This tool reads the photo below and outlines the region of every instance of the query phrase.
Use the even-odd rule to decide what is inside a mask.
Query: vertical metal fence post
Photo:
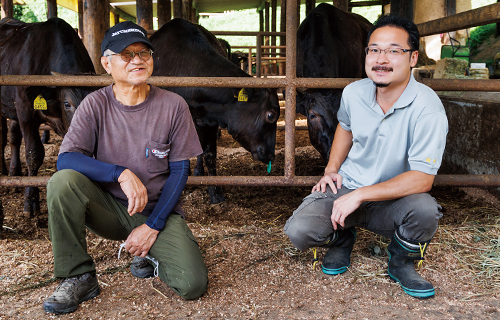
[[[286,71],[286,77],[287,81],[285,99],[286,99],[285,118],[285,156],[284,173],[285,179],[292,179],[295,175],[295,129],[296,107],[296,87],[295,83],[296,75],[296,42],[297,20],[297,1],[287,1],[286,36],[286,52],[287,56]]]

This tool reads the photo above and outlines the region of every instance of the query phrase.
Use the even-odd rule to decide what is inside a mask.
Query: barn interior
[[[443,278],[439,299],[422,303],[401,298],[391,285],[380,279],[384,265],[377,250],[383,255],[386,241],[360,232],[361,249],[354,252],[354,270],[348,284],[337,278],[331,280],[309,272],[312,254],[293,251],[283,238],[282,225],[293,209],[291,204],[280,205],[278,201],[268,208],[260,209],[232,206],[209,206],[199,190],[189,189],[187,204],[193,208],[194,230],[207,257],[213,277],[211,291],[203,300],[187,304],[168,296],[168,306],[158,303],[154,284],[130,282],[125,273],[128,267],[125,262],[115,260],[115,243],[96,238],[89,238],[89,246],[100,260],[102,276],[109,294],[102,298],[110,310],[104,310],[92,303],[81,310],[75,317],[136,318],[265,318],[326,318],[331,319],[358,318],[363,312],[369,318],[387,318],[418,317],[430,319],[457,318],[497,318],[500,311],[498,303],[498,269],[486,269],[476,266],[478,257],[469,252],[491,255],[481,263],[498,265],[498,188],[500,184],[499,125],[500,79],[473,78],[470,69],[485,69],[483,65],[473,67],[469,61],[466,68],[438,79],[433,77],[437,67],[432,63],[415,70],[415,77],[439,93],[447,112],[450,124],[444,163],[435,181],[435,187],[481,187],[488,191],[479,194],[491,201],[465,203],[465,198],[469,199],[461,189],[456,199],[445,202],[448,210],[435,240],[439,249],[431,252],[430,259],[440,263],[425,265],[424,272],[437,271],[436,282]],[[248,70],[255,79],[215,79],[205,78],[151,79],[151,84],[175,86],[212,86],[217,85],[285,88],[287,93],[283,111],[284,133],[282,172],[272,175],[241,176],[237,168],[260,168],[256,164],[241,160],[241,164],[227,170],[227,176],[209,177],[189,177],[189,187],[211,184],[248,188],[248,194],[237,188],[229,199],[236,203],[238,197],[252,199],[255,203],[262,202],[263,193],[276,200],[276,189],[265,189],[276,186],[284,187],[279,193],[290,194],[299,200],[303,190],[297,187],[310,186],[318,177],[303,169],[321,162],[310,157],[311,148],[296,149],[294,141],[300,126],[296,125],[295,96],[297,88],[317,87],[328,88],[342,88],[355,79],[295,79],[295,35],[300,19],[296,3],[306,4],[309,11],[323,1],[249,0],[236,1],[224,0],[146,0],[131,1],[109,0],[47,0],[48,16],[57,16],[56,4],[79,12],[79,32],[91,56],[99,68],[100,43],[105,30],[116,22],[126,20],[136,21],[152,33],[156,23],[160,26],[171,18],[179,17],[196,22],[200,14],[246,9],[259,10],[261,30],[252,32],[256,42],[252,48],[258,68]],[[15,266],[18,273],[34,281],[12,286],[9,281],[10,274],[0,273],[0,280],[5,286],[0,294],[6,318],[42,318],[38,300],[46,295],[49,286],[57,281],[45,270],[50,267],[50,245],[44,232],[35,229],[47,223],[41,219],[30,227],[31,238],[24,242],[21,225],[17,230],[1,229],[8,234],[8,239],[0,243],[2,249],[8,248],[2,255],[2,265]],[[469,0],[353,1],[326,1],[346,10],[359,5],[380,5],[384,13],[392,11],[411,18],[419,25],[428,57],[438,62],[441,56],[442,39],[450,33],[465,46],[467,28],[500,22],[500,3],[472,10]],[[19,77],[1,75],[0,85],[32,85],[36,84],[101,86],[110,84],[110,77],[52,79],[47,76]],[[48,168],[46,174],[36,177],[13,177],[0,175],[0,187],[14,189],[24,186],[45,186],[51,172]],[[23,4],[24,0],[1,0],[3,17],[11,15],[11,4]],[[11,201],[13,191],[0,199],[6,209],[15,203],[20,211],[19,203]],[[241,282],[249,282],[249,278],[255,281],[252,294],[242,295],[247,287],[240,287]],[[368,292],[366,282],[375,281],[379,289]],[[273,57],[284,58],[286,62],[273,67]],[[231,33],[210,29],[216,36]],[[274,21],[278,9],[284,20]],[[143,306],[144,295],[151,299],[148,306]],[[294,268],[301,271],[300,276],[288,271]],[[214,303],[213,310],[205,307],[203,303]],[[216,220],[228,217],[220,226]],[[269,304],[259,297],[268,296]],[[286,309],[283,315],[274,309]],[[278,52],[274,56],[268,52],[274,49]],[[317,288],[328,287],[328,293]],[[475,278],[481,281],[473,286]]]

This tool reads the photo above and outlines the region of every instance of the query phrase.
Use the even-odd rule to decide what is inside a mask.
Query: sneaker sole
[[[414,289],[407,288],[402,285],[400,281],[389,272],[388,271],[389,276],[392,280],[396,282],[400,285],[404,292],[413,297],[420,299],[425,299],[433,297],[435,294],[435,290],[434,288],[430,289],[426,289],[422,290]]]
[[[328,275],[334,275],[341,274],[347,271],[347,270],[350,265],[350,264],[347,266],[335,269],[333,269],[327,268],[322,265],[322,272]]]
[[[58,309],[54,309],[49,306],[43,306],[44,311],[55,314],[62,314],[71,313],[75,311],[78,308],[79,304],[83,302],[91,299],[99,295],[100,293],[100,288],[101,287],[97,286],[86,293],[83,297],[79,300],[77,305],[69,308],[60,310]]]

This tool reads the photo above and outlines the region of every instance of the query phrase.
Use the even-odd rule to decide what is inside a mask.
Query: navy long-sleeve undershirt
[[[164,228],[167,218],[176,205],[182,193],[188,178],[189,166],[189,160],[180,160],[182,161],[169,162],[170,174],[164,186],[158,202],[150,215],[146,221],[146,225],[153,229],[160,231]],[[59,155],[57,163],[58,170],[67,169],[71,169],[80,172],[93,181],[100,182],[118,182],[118,177],[127,168],[117,165],[109,164],[95,159],[78,152],[67,152]]]

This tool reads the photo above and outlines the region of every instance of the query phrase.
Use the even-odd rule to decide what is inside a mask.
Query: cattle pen
[[[343,88],[348,84],[359,79],[296,78],[296,56],[297,2],[288,0],[287,5],[286,48],[287,58],[285,78],[277,79],[243,78],[193,77],[186,78],[180,77],[151,77],[148,83],[158,86],[183,87],[195,86],[202,87],[234,87],[269,88],[286,88],[285,129],[285,160],[284,175],[279,177],[255,176],[190,176],[187,185],[280,186],[310,186],[319,180],[319,176],[295,176],[295,157],[294,144],[296,111],[295,106],[296,88]],[[436,34],[473,26],[477,26],[500,21],[500,3],[424,23],[418,26],[422,36]],[[10,75],[0,76],[0,86],[7,85],[21,85],[80,86],[104,86],[112,84],[112,79],[107,76],[97,76],[89,77],[69,76],[59,77],[42,75],[38,76]],[[500,92],[500,80],[443,80],[423,79],[423,83],[437,91],[443,90],[454,91],[483,91]],[[437,175],[434,183],[436,187],[453,186],[464,186],[487,187],[500,186],[500,175]],[[10,187],[33,186],[45,186],[48,181],[48,177],[22,177],[0,176],[0,186]],[[283,35],[279,33],[268,33],[264,32],[250,34],[259,37],[269,35]]]
[[[334,277],[323,274],[318,264],[314,270],[313,252],[296,250],[283,232],[284,223],[300,203],[303,196],[320,177],[325,165],[309,143],[307,131],[296,131],[296,96],[302,88],[341,88],[358,79],[309,79],[296,77],[296,1],[288,1],[286,38],[286,77],[280,78],[150,77],[149,83],[156,86],[183,87],[286,88],[285,131],[276,132],[276,157],[273,161],[273,173],[264,176],[264,165],[253,160],[245,149],[237,146],[227,131],[223,130],[219,142],[220,176],[189,176],[188,184],[182,196],[189,226],[193,231],[209,271],[209,290],[200,299],[188,301],[175,297],[158,278],[140,279],[133,277],[129,271],[132,255],[123,251],[121,259],[116,258],[120,241],[103,239],[89,232],[86,237],[89,252],[95,260],[102,292],[98,298],[82,303],[75,313],[57,318],[102,319],[393,319],[411,318],[438,319],[498,319],[500,312],[500,263],[500,231],[499,200],[483,189],[473,188],[454,188],[459,186],[500,187],[500,174],[455,174],[463,171],[450,171],[436,176],[432,194],[443,207],[443,217],[426,258],[419,272],[436,286],[436,298],[419,301],[406,295],[387,276],[387,240],[360,227],[348,272]],[[22,211],[20,186],[44,187],[54,170],[60,136],[46,146],[46,165],[38,177],[0,176],[0,236],[1,262],[0,319],[24,319],[49,318],[40,306],[59,281],[53,275],[52,247],[47,229],[48,210],[44,206],[40,216],[28,218]],[[500,3],[478,10],[419,25],[421,32],[429,34],[500,21]],[[4,76],[0,74],[0,86],[32,85],[69,86],[106,86],[113,83],[110,76]],[[500,92],[500,80],[433,80],[423,78],[422,82],[437,91]],[[225,186],[226,202],[219,205],[210,205],[203,186]],[[2,234],[2,201],[6,216]],[[497,252],[496,260],[488,260],[490,252]],[[485,138],[498,143],[497,134]],[[479,200],[463,189],[473,189]],[[326,249],[318,247],[319,261]],[[483,263],[497,263],[489,270]],[[499,120],[494,115],[488,125]]]

